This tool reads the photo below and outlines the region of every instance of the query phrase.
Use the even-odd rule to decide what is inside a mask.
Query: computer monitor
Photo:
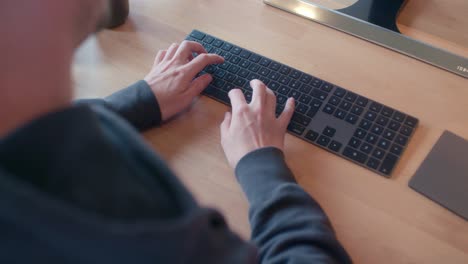
[[[394,50],[452,72],[462,76],[468,79],[468,34],[464,34],[468,26],[468,17],[465,12],[468,8],[468,1],[453,1],[437,0],[433,1],[419,0],[264,0],[265,3],[364,39]]]

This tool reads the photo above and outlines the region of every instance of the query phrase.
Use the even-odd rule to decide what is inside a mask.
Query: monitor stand
[[[401,33],[398,28],[396,24],[396,20],[399,13],[403,6],[407,0],[360,0],[352,5],[346,8],[335,10],[337,11],[354,17],[385,28],[389,29],[398,33]]]

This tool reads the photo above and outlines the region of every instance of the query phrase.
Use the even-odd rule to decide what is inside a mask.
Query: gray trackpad
[[[468,141],[446,130],[439,139],[416,173],[410,181],[409,186],[424,195],[464,218],[468,221]]]

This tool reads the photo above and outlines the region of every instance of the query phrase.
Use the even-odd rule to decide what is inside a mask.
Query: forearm
[[[261,263],[282,262],[288,260],[304,261],[308,263],[351,263],[350,258],[338,241],[327,217],[317,202],[310,197],[295,181],[291,172],[285,163],[283,154],[278,148],[264,148],[247,154],[236,167],[236,175],[245,192],[250,204],[250,212],[249,216],[252,230],[252,240],[259,248]]]
[[[103,105],[126,120],[138,129],[141,130],[147,129],[161,124],[162,120],[160,108],[157,100],[147,83],[142,80],[103,99],[84,99],[75,101],[78,104],[91,104],[89,105],[98,104]]]

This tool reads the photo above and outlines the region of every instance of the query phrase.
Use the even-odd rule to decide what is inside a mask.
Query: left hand
[[[153,67],[150,72],[144,79],[149,85],[158,101],[162,116],[162,120],[166,121],[189,106],[193,99],[201,93],[208,85],[212,80],[212,75],[206,74],[194,79],[197,74],[210,64],[220,64],[224,62],[224,58],[215,54],[208,54],[201,44],[191,41],[183,41],[180,45],[175,43],[170,46],[168,50],[162,50],[157,53]],[[192,54],[195,52],[199,54],[195,59]]]

